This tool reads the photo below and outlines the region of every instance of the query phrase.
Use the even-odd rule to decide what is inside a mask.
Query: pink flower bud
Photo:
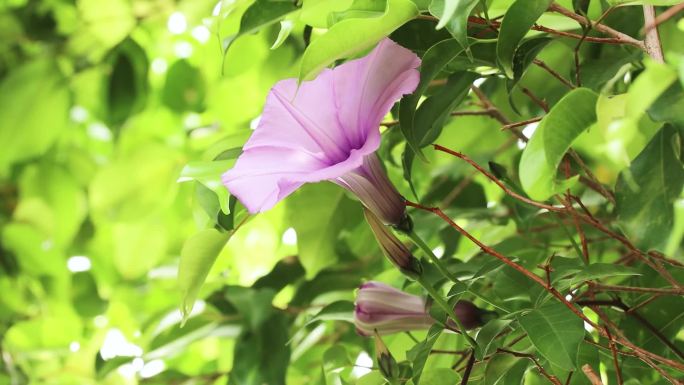
[[[427,329],[435,322],[430,316],[426,308],[426,301],[421,297],[409,294],[379,282],[370,281],[360,287],[357,293],[354,321],[358,333],[365,336],[372,336],[375,330],[381,335],[405,331]]]

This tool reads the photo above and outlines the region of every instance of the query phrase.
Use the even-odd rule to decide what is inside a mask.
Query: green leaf
[[[241,18],[239,31],[237,35],[232,38],[231,42],[238,38],[239,36],[256,32],[260,29],[275,23],[279,21],[286,16],[291,13],[298,10],[294,2],[290,0],[256,0],[244,13]]]
[[[566,370],[572,370],[576,368],[577,357],[580,344],[584,338],[585,332],[583,326],[583,321],[564,305],[557,302],[551,302],[526,314],[518,317],[518,321],[539,353],[552,363]]]
[[[479,2],[479,0],[432,0],[429,9],[431,14],[440,19],[436,28],[439,29],[446,27],[451,34],[459,43],[463,48],[467,48],[469,44],[467,32],[468,22],[468,17],[472,11]]]
[[[546,45],[552,41],[553,39],[545,37],[539,37],[535,38],[529,39],[522,43],[516,51],[513,60],[513,70],[514,76],[509,88],[509,89],[520,81],[527,69],[536,57]]]
[[[68,114],[70,96],[64,79],[53,62],[44,59],[26,63],[7,74],[0,85],[0,141],[3,147],[0,153],[0,175],[4,175],[11,164],[41,155],[49,149],[65,128]]]
[[[477,360],[481,360],[493,351],[496,346],[496,338],[513,320],[497,319],[489,322],[480,329],[476,337],[477,347],[475,352]]]
[[[653,138],[646,147],[631,164],[630,168],[622,172],[616,184],[616,209],[620,226],[631,240],[640,248],[664,250],[667,241],[674,222],[673,202],[680,196],[684,182],[684,170],[682,166],[682,129],[671,125],[665,125]]]
[[[352,4],[352,0],[303,0],[301,15],[300,17],[301,21],[315,28],[326,28],[330,25],[328,23],[329,17],[332,13],[346,11]]]
[[[457,384],[460,382],[461,378],[460,374],[449,368],[433,368],[435,369],[426,370],[423,375],[420,381],[420,385],[436,385],[453,384]],[[419,384],[415,379],[413,384]]]
[[[162,92],[162,102],[170,108],[178,112],[191,111],[199,112],[204,109],[204,100],[206,92],[206,85],[201,71],[187,60],[183,59],[174,63],[169,67]]]
[[[353,322],[354,316],[353,314],[355,306],[353,302],[341,300],[329,304],[322,309],[308,322],[309,324],[320,321],[326,321],[331,320]]]
[[[333,264],[337,261],[336,244],[341,231],[351,225],[359,222],[361,218],[359,205],[347,198],[343,190],[337,186],[325,183],[307,185],[288,199],[288,214],[292,225],[297,233],[299,258],[306,271],[308,278],[312,277],[324,268]]]
[[[621,5],[648,5],[665,6],[678,5],[682,0],[606,0],[608,4],[612,6]]]
[[[557,169],[564,155],[578,136],[596,122],[596,115],[595,108],[598,96],[591,90],[584,88],[578,88],[567,94],[559,101],[543,119],[524,150],[520,161],[519,170],[521,183],[526,193],[532,198],[538,200],[544,200],[555,194],[568,188],[574,183],[575,179],[560,181],[556,180]]]
[[[646,70],[641,73],[636,79],[628,91],[625,111],[628,117],[637,119],[643,115],[646,111],[658,98],[662,94],[676,81],[677,77],[676,71],[665,64],[649,61]]]
[[[373,46],[383,38],[418,14],[418,10],[413,2],[409,0],[388,0],[386,12],[378,18],[346,19],[334,25],[323,35],[314,40],[309,46],[303,55],[299,73],[299,80],[311,80],[324,68],[339,59],[349,57]]]
[[[446,120],[450,118],[450,113],[466,98],[472,84],[480,75],[470,72],[459,72],[450,76],[446,85],[433,95],[423,101],[416,112],[414,119],[414,132],[419,142],[421,148],[432,143],[438,138],[441,133]]]
[[[426,363],[431,351],[439,336],[442,334],[443,329],[440,325],[435,325],[430,328],[425,339],[412,347],[407,353],[407,359],[411,361],[413,370],[413,380],[414,384],[420,383],[421,376]]]
[[[207,276],[214,262],[230,237],[233,233],[222,233],[213,229],[205,229],[195,234],[186,241],[182,248],[178,272],[178,279],[182,297],[181,308],[184,318],[188,317],[191,311],[199,291]]]
[[[632,267],[607,263],[595,263],[589,265],[583,270],[572,277],[571,281],[571,285],[591,280],[613,277],[620,276],[628,276],[641,275],[638,269]]]
[[[233,354],[233,364],[230,374],[229,384],[242,384],[259,385],[263,384],[278,385],[285,385],[285,378],[290,358],[290,349],[287,332],[289,325],[286,317],[283,313],[278,312],[261,324],[257,330],[245,330],[235,342],[235,348]]]
[[[428,49],[422,59],[420,81],[415,91],[410,95],[403,97],[400,103],[399,118],[401,130],[412,150],[423,159],[425,159],[420,149],[422,138],[416,128],[416,108],[420,99],[427,89],[431,81],[436,78],[446,65],[454,58],[464,51],[461,45],[454,39],[449,39],[440,42]]]
[[[513,58],[519,44],[536,21],[546,10],[553,0],[518,0],[510,6],[501,23],[497,48],[497,56],[500,65],[506,76],[510,78],[514,77],[513,66]]]
[[[72,34],[69,43],[69,50],[76,54],[97,58],[122,41],[135,27],[136,21],[131,2],[127,0],[114,0],[103,2],[96,0],[81,0],[76,3],[78,11],[77,20],[78,24],[76,32]]]
[[[131,39],[127,39],[114,49],[114,53],[110,56],[109,61],[112,67],[111,74],[107,79],[105,100],[107,101],[108,113],[107,119],[110,124],[117,125],[123,123],[126,119],[139,112],[144,108],[147,100],[148,86],[147,82],[148,74],[148,60],[145,51],[138,43]]]
[[[504,378],[512,369],[517,367],[519,363],[522,359],[506,353],[502,353],[498,354],[495,354],[492,358],[487,361],[484,376],[484,385],[496,385],[502,383]]]
[[[662,122],[669,122],[684,125],[684,114],[681,113],[684,111],[684,89],[681,84],[678,82],[671,85],[650,107],[647,114],[655,121]]]

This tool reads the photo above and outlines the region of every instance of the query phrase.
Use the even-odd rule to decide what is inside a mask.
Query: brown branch
[[[489,116],[493,118],[495,113],[492,109],[485,109],[483,110],[475,110],[455,111],[450,113],[450,116],[454,117],[461,116]],[[399,120],[391,120],[393,121],[381,122],[380,124],[381,126],[390,127],[398,125],[400,123]]]
[[[599,328],[597,324],[587,317],[577,308],[565,298],[566,297],[553,287],[549,287],[543,279],[490,247],[484,244],[457,224],[439,208],[426,206],[406,200],[405,205],[433,213],[442,219],[458,232],[475,244],[485,253],[498,259],[505,264],[532,280],[543,288],[576,315],[593,328],[599,331],[600,334],[607,337],[604,330]],[[654,365],[651,360],[656,360],[663,364],[680,371],[684,371],[684,363],[675,361],[643,349],[635,345],[622,335],[614,340],[618,343],[632,350],[641,360],[650,365]]]
[[[566,85],[569,89],[574,89],[575,87],[571,82],[566,79],[556,71],[549,67],[546,63],[541,60],[535,58],[534,60],[533,58],[533,63],[546,71],[550,74],[555,78],[559,80],[562,84]]]
[[[664,63],[664,57],[660,40],[659,32],[657,28],[651,28],[646,32],[644,42],[645,50],[651,58],[660,63]],[[655,22],[655,7],[652,5],[643,5],[644,23],[646,25],[657,25]]]
[[[628,44],[639,48],[645,51],[645,46],[643,42],[603,24],[588,20],[584,17],[569,10],[554,2],[551,5],[548,10],[563,15],[576,21],[581,25],[590,26],[597,31],[613,37],[617,44]],[[585,41],[592,41],[588,36]]]
[[[684,295],[684,289],[680,288],[658,288],[646,287],[624,286],[615,285],[597,284],[591,284],[592,290],[597,291],[625,292],[648,293],[652,293],[666,295]]]
[[[537,25],[535,25],[530,28],[537,31],[544,32],[558,36],[576,39],[581,39],[582,35],[574,33],[556,30],[548,27]],[[623,44],[636,45],[632,42],[621,38],[611,38],[587,37],[585,40],[589,42],[608,44]],[[500,22],[493,21],[489,21],[483,18],[472,16],[468,18],[469,23],[484,25],[497,32],[501,24]],[[439,20],[436,18],[431,18],[428,20]],[[419,17],[422,19],[427,19],[429,18]],[[638,40],[634,39],[634,41],[639,42]]]
[[[545,113],[549,113],[549,107],[547,103],[543,100],[537,97],[532,91],[525,87],[522,87],[521,89],[523,93],[542,109]]]
[[[471,351],[471,352],[461,380],[461,385],[467,385],[471,373],[475,362],[475,350]]]
[[[610,300],[594,300],[576,301],[577,304],[583,306],[608,306],[615,307],[623,311],[627,315],[632,317],[640,323],[665,345],[675,354],[682,359],[684,359],[684,353],[657,328],[649,321],[636,311],[637,307],[630,307],[624,303],[620,298]]]
[[[505,125],[511,123],[501,112],[489,99],[479,87],[472,85],[471,89],[482,103],[487,110],[491,110],[492,117],[493,117],[501,123]]]
[[[501,130],[505,130],[519,127],[524,126],[541,121],[544,117],[535,117],[537,118],[533,118],[518,122],[512,123],[502,126]]]
[[[673,6],[669,8],[653,19],[646,23],[642,31],[644,34],[648,34],[648,32],[670,19],[680,12],[684,10],[684,2]]]
[[[623,379],[621,369],[619,365],[617,349],[613,338],[608,327],[606,325],[605,330],[606,333],[609,337],[609,346],[612,354],[613,362],[614,367],[616,372],[616,379],[618,385],[623,385]]]
[[[589,364],[586,364],[582,366],[582,370],[586,377],[588,378],[592,385],[603,385],[603,384],[600,378],[594,371]]]

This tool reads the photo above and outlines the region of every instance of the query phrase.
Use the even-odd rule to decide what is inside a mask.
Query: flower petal
[[[376,48],[365,57],[347,62],[333,70],[335,100],[337,104],[340,122],[354,147],[365,141],[369,134],[377,130],[380,122],[389,111],[394,103],[403,95],[413,92],[419,83],[420,75],[416,68],[420,66],[420,60],[415,54],[386,38],[380,42]]]
[[[265,211],[271,208],[279,201],[301,186],[305,182],[298,182],[296,177],[308,174],[326,167],[327,165],[310,153],[294,149],[269,146],[259,146],[244,150],[233,168],[223,174],[222,181],[229,191],[239,199],[241,203],[245,205],[249,212],[254,214]]]

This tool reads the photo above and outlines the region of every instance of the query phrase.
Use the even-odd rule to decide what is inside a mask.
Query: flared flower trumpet
[[[245,145],[234,167],[223,175],[223,183],[252,213],[265,212],[305,183],[331,181],[349,190],[385,224],[401,227],[406,221],[404,200],[389,180],[375,152],[380,144],[379,124],[395,102],[403,95],[413,92],[419,81],[420,59],[410,51],[385,38],[368,56],[347,62],[333,69],[326,69],[315,79],[298,85],[296,78],[279,81],[270,91],[258,126]]]

